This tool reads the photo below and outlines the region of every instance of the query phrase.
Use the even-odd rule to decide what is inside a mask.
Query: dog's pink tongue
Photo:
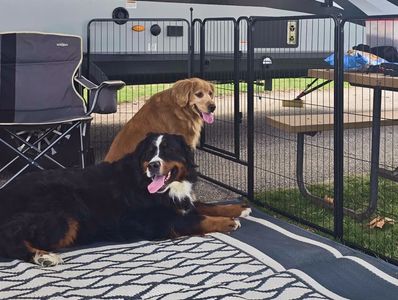
[[[152,182],[152,183],[149,184],[147,188],[150,193],[155,193],[160,189],[162,188],[165,182],[165,180],[166,176],[155,176],[155,177]]]
[[[213,113],[203,113],[202,111],[202,115],[204,122],[205,122],[209,124],[212,124],[214,121],[214,117]]]

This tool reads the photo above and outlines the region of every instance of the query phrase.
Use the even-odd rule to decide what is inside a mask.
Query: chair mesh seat
[[[14,123],[6,122],[0,122],[0,126],[39,126],[44,125],[42,126],[48,125],[61,124],[79,121],[88,121],[93,119],[93,117],[91,116],[71,116],[67,118],[50,119],[40,122],[12,122]]]

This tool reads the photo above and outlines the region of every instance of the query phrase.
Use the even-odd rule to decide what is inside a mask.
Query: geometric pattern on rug
[[[142,241],[129,244],[110,245],[73,251],[62,254],[65,264],[50,268],[41,268],[31,264],[15,260],[11,262],[0,263],[0,299],[139,299],[160,299],[164,300],[193,299],[330,299],[288,270],[278,272],[244,251],[213,236],[205,236],[155,242]]]

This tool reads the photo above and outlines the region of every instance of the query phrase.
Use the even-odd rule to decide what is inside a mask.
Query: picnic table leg
[[[360,221],[367,219],[376,211],[378,198],[378,187],[379,165],[380,141],[381,115],[381,105],[382,91],[380,87],[374,87],[373,104],[372,129],[371,159],[370,174],[370,197],[368,206],[366,210],[362,212],[357,212],[352,216],[356,219]]]
[[[304,181],[304,143],[305,133],[297,133],[297,146],[296,169],[296,179],[300,194],[305,198],[325,208],[333,209],[333,201],[328,201],[318,196],[311,194],[307,188]],[[374,208],[370,205],[367,211],[363,213],[358,213],[352,209],[343,207],[344,214],[354,218],[358,220],[362,220],[368,216],[368,211],[373,214]],[[375,199],[377,204],[377,186],[376,187],[376,198],[372,198],[370,203],[374,203]],[[314,136],[316,133],[307,133]],[[376,145],[377,139],[374,139]],[[371,187],[372,192],[375,189]],[[378,158],[377,162],[376,166],[378,166]],[[375,183],[377,184],[377,179]],[[380,137],[380,134],[377,136]]]
[[[300,192],[303,197],[308,199],[319,204],[324,207],[328,208],[332,208],[333,207],[333,203],[328,203],[324,201],[325,200],[318,196],[316,196],[310,193],[305,185],[304,178],[304,172],[303,168],[304,164],[304,137],[305,139],[304,133],[298,133],[297,136],[297,146],[296,169],[296,178],[298,186]]]
[[[378,195],[378,183],[380,143],[381,112],[381,105],[382,91],[380,87],[375,87],[374,90],[373,100],[372,133],[371,158],[370,181],[370,199],[369,204],[367,208],[364,212],[358,214],[358,219],[361,220],[368,218],[374,213],[377,207]]]

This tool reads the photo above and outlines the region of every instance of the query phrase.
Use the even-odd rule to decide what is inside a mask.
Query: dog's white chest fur
[[[199,143],[200,136],[202,125],[203,127],[203,122],[193,122],[192,126],[193,136],[192,144],[191,146],[195,149]]]
[[[194,197],[192,195],[192,185],[193,184],[188,181],[184,181],[180,182],[177,181],[173,182],[169,185],[169,196],[174,199],[178,200],[182,200],[186,198],[188,198],[192,201],[194,201]]]

